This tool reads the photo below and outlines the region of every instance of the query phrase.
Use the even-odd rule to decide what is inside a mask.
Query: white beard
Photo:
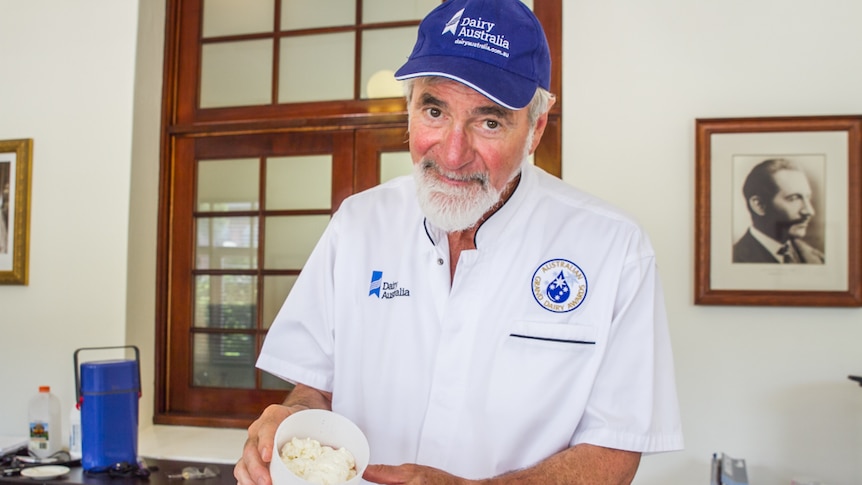
[[[501,192],[491,186],[486,173],[478,173],[465,175],[445,174],[448,178],[470,182],[466,185],[453,186],[439,180],[438,175],[441,171],[434,161],[424,160],[414,165],[413,175],[416,182],[418,199],[421,208],[427,219],[434,225],[447,232],[463,231],[474,226],[486,212],[490,210],[500,199]]]
[[[432,224],[448,233],[463,231],[474,227],[489,212],[500,203],[503,192],[520,173],[527,160],[526,155],[521,164],[512,172],[502,190],[497,190],[490,184],[488,174],[480,172],[469,174],[444,174],[433,160],[424,160],[413,165],[413,176],[415,181],[419,205],[425,216]],[[440,180],[441,173],[446,178],[461,181],[468,181],[468,184],[452,186]]]

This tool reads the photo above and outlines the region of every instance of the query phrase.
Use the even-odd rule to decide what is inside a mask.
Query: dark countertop
[[[0,476],[0,484],[20,485],[24,484],[31,485],[43,484],[50,485],[73,484],[104,485],[136,485],[140,484],[163,485],[235,485],[236,481],[233,475],[233,464],[199,462],[159,459],[144,457],[143,462],[150,471],[149,477],[119,477],[102,474],[85,473],[80,465],[76,466],[70,466],[70,472],[64,476],[50,479],[42,478],[30,478],[18,475],[12,476]],[[219,471],[219,477],[191,480],[173,478],[169,480],[168,475],[179,475],[183,468],[189,466],[199,468],[209,467]]]

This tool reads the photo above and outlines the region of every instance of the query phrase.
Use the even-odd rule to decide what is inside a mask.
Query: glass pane
[[[392,152],[388,153],[382,153],[380,157],[380,182],[382,183],[399,176],[412,174],[413,166],[412,159],[409,152]]]
[[[281,30],[289,30],[333,26],[340,26],[355,25],[355,15],[356,9],[355,0],[291,0],[282,2],[281,9]]]
[[[215,217],[211,218],[203,217],[196,219],[196,269],[257,269],[258,227],[258,217],[244,217]]]
[[[257,286],[255,277],[246,275],[197,275],[195,279],[195,305],[194,326],[204,328],[237,329],[249,329],[256,328],[257,312],[256,304],[257,300]]]
[[[253,40],[246,41],[206,44],[202,49],[200,108],[270,104],[272,95],[272,54],[273,44],[271,40]]]
[[[196,334],[193,341],[193,373],[195,386],[251,389],[255,388],[255,368],[254,337],[250,334],[210,335]]]
[[[370,30],[363,32],[361,84],[363,88],[363,98],[400,97],[404,94],[400,83],[394,79],[394,73],[406,60],[410,54],[417,35],[417,27],[403,27],[405,28],[380,29]]]
[[[284,301],[297,279],[297,276],[266,276],[264,280],[263,310],[262,321],[263,328],[269,328],[274,320]]]
[[[370,23],[394,21],[409,20],[420,20],[429,12],[441,3],[441,0],[363,0],[363,13],[362,19],[363,23]]]
[[[267,160],[266,205],[267,210],[329,209],[331,205],[332,169],[332,156],[328,155],[303,156],[270,158]]]
[[[292,390],[294,387],[294,385],[277,377],[265,372],[262,372],[262,380],[261,384],[263,389],[276,390]]]
[[[274,25],[274,0],[244,0],[240,2],[233,0],[203,0],[203,38],[211,37],[266,32],[272,32]]]
[[[259,165],[257,159],[237,159],[233,160],[201,160],[198,165],[197,194],[197,211],[234,211],[257,210],[259,199],[258,193],[259,187]]]
[[[354,33],[337,33],[285,38],[281,40],[279,71],[279,103],[285,103],[348,99],[353,99],[354,61]]]
[[[324,230],[330,219],[329,215],[319,215],[315,216],[289,216],[267,217],[266,223],[264,265],[266,269],[301,269]]]

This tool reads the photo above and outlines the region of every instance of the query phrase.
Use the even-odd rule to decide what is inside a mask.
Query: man
[[[6,224],[8,208],[4,202],[4,187],[0,187],[0,254],[4,254],[8,252],[8,233]]]
[[[646,236],[634,222],[610,205],[587,195],[525,162],[541,139],[554,98],[550,93],[550,55],[542,28],[530,10],[517,0],[448,0],[423,19],[414,51],[395,76],[407,82],[410,146],[415,176],[397,179],[346,199],[331,221],[270,330],[257,363],[260,368],[297,384],[283,405],[271,405],[252,426],[235,474],[240,485],[269,485],[268,463],[278,451],[271,449],[276,426],[289,414],[307,408],[330,408],[354,421],[368,436],[372,460],[363,477],[367,482],[387,484],[454,484],[489,479],[481,483],[602,484],[630,483],[643,453],[680,449],[682,443],[668,330],[654,253]]]
[[[762,161],[750,171],[743,185],[743,192],[751,218],[751,225],[747,232],[733,245],[733,263],[793,263],[824,264],[824,253],[804,241],[809,223],[815,212],[811,201],[812,191],[806,176],[791,160],[777,158]]]

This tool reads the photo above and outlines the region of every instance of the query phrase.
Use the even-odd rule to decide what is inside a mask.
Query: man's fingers
[[[235,475],[239,482],[241,477],[236,474],[244,475],[242,478],[248,479],[248,483],[238,482],[242,485],[271,485],[271,479],[269,471],[268,462],[264,461],[258,451],[256,444],[253,440],[249,440],[244,448],[242,460],[235,469]]]
[[[389,485],[395,485],[405,483],[409,476],[403,466],[401,467],[397,466],[379,465],[372,464],[367,466],[365,471],[363,474],[363,479],[370,482]]]
[[[244,462],[241,458],[237,463],[234,468],[234,476],[236,479],[238,485],[255,485],[254,481],[249,474]]]
[[[263,462],[268,463],[272,460],[275,433],[280,423],[292,413],[292,409],[281,405],[270,405],[264,411],[261,416],[249,429],[249,436],[250,440],[255,440],[258,453]]]
[[[243,448],[242,456],[234,469],[234,475],[239,485],[272,485],[269,469],[269,465],[275,453],[274,448],[275,433],[280,423],[293,412],[292,408],[281,405],[271,405],[266,408],[259,418],[248,427],[248,438]]]

